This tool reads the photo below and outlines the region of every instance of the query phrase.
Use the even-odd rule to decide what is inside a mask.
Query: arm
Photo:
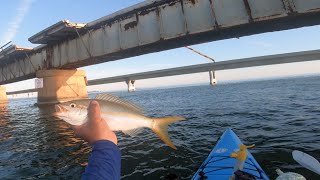
[[[80,126],[73,126],[76,135],[88,142],[92,145],[92,152],[89,158],[88,166],[86,168],[85,172],[82,177],[82,179],[120,179],[120,174],[121,154],[119,149],[116,144],[117,144],[117,138],[114,132],[111,131],[107,123],[101,118],[100,109],[98,102],[92,101],[89,106],[88,118],[88,122]]]
[[[119,149],[115,144],[110,141],[106,140],[101,140],[94,143],[92,153],[89,159],[89,162],[84,174],[83,173],[82,179],[109,179],[107,180],[116,179],[120,179],[121,154]]]

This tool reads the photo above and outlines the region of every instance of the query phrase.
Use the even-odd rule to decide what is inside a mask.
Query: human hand
[[[77,136],[81,138],[91,144],[99,140],[108,140],[114,143],[115,144],[117,144],[117,138],[114,132],[110,130],[110,129],[106,121],[101,118],[100,106],[98,102],[96,101],[91,101],[89,106],[88,109],[88,120],[85,124],[78,126],[72,126],[72,128]]]

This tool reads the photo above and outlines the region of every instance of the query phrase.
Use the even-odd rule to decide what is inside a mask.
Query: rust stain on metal
[[[160,17],[160,11],[157,7],[156,12],[156,16],[159,17]]]
[[[246,10],[249,17],[249,22],[253,22],[252,14],[250,6],[248,0],[243,0],[245,7]]]
[[[51,68],[53,63],[53,54],[54,52],[53,47],[49,46],[51,47],[47,47],[46,50],[46,59],[43,60],[43,64],[44,68]]]
[[[291,7],[295,5],[291,3],[287,0],[282,0],[283,5],[284,9],[287,9],[285,10],[289,11],[289,15],[290,13],[294,13],[294,8],[296,7]]]
[[[196,0],[189,0],[192,4],[196,4]]]
[[[143,16],[148,14],[152,11],[150,10],[144,10],[140,12],[139,15]]]
[[[140,12],[139,11],[139,15],[143,16],[149,14],[149,13],[154,11],[157,9],[155,8],[151,8],[149,9],[144,10]]]
[[[136,14],[136,19],[137,25],[139,22],[139,16],[137,12]]]
[[[119,21],[119,22],[124,20],[129,19],[135,16],[136,13],[131,13],[133,14],[125,14],[120,16],[119,14],[119,19],[118,17],[117,21]]]
[[[180,1],[182,10],[182,13],[185,14],[183,1]]]
[[[124,25],[124,29],[126,30],[130,30],[128,29],[133,28],[137,26],[138,24],[138,22],[137,21],[133,21],[133,22],[128,23]]]

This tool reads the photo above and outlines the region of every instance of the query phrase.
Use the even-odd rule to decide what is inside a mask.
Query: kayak
[[[231,129],[227,129],[220,138],[218,142],[208,157],[203,163],[195,174],[192,179],[197,180],[207,179],[208,180],[212,179],[219,180],[229,180],[234,173],[234,168],[237,162],[237,159],[230,157],[230,154],[235,152],[239,150],[239,145],[243,143],[241,141],[238,137]],[[247,149],[247,157],[244,163],[242,172],[248,177],[252,177],[248,179],[269,180],[268,176],[265,173],[257,162]]]

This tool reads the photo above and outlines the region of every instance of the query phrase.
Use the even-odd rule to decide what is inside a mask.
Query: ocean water
[[[175,173],[182,179],[190,179],[211,151],[219,137],[226,128],[232,128],[245,144],[255,144],[257,146],[250,151],[272,180],[276,177],[275,169],[279,168],[285,171],[292,171],[302,174],[308,179],[320,179],[319,176],[303,168],[292,159],[291,154],[292,150],[300,150],[308,153],[320,160],[320,76],[308,77],[224,84],[213,87],[207,85],[167,89],[141,90],[133,93],[119,92],[114,94],[138,104],[145,109],[146,114],[153,117],[172,116],[184,116],[187,120],[172,124],[169,128],[169,133],[178,150],[173,150],[166,146],[151,130],[147,129],[136,137],[132,138],[117,132],[119,144],[122,154],[122,179],[162,179],[169,173]],[[40,108],[33,106],[37,99],[16,99],[10,101],[8,105],[0,105],[0,179],[79,179],[84,171],[87,160],[91,150],[89,145],[77,138],[67,124],[60,120],[51,116],[52,107]]]

